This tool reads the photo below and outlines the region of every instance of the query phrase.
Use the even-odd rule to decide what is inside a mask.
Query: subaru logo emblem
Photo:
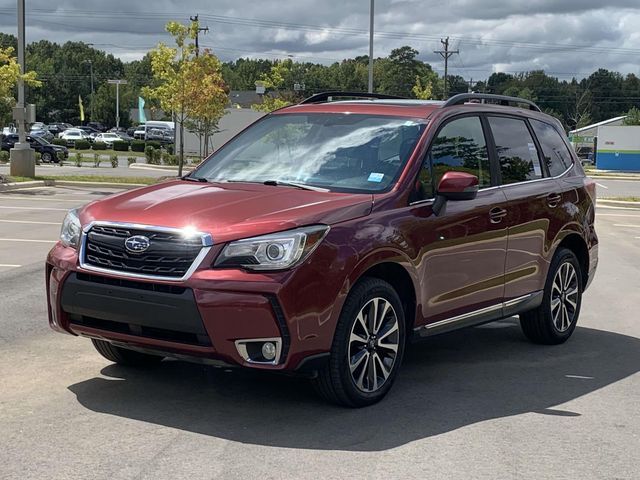
[[[136,235],[128,238],[124,242],[126,250],[132,253],[140,253],[144,252],[148,249],[150,245],[150,241],[148,237],[140,235]]]

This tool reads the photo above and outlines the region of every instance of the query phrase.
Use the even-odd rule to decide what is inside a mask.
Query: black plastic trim
[[[286,360],[290,346],[291,341],[290,334],[283,310],[276,296],[274,295],[264,295],[269,301],[276,319],[280,331],[280,335],[282,339],[282,347],[278,364],[283,364]]]

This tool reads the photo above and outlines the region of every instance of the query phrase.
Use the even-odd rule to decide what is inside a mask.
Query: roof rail
[[[521,98],[500,95],[479,93],[464,93],[453,96],[444,103],[443,108],[468,103],[474,100],[480,100],[484,103],[490,103],[484,101],[492,101],[501,105],[506,106],[521,104],[527,105],[530,110],[541,112],[541,108],[533,102],[529,100]]]
[[[312,96],[299,103],[302,104],[306,104],[325,103],[331,101],[331,99],[336,97],[341,98],[389,99],[394,100],[398,100],[402,99],[406,101],[406,97],[402,97],[391,95],[374,93],[356,92],[329,91],[312,95]]]

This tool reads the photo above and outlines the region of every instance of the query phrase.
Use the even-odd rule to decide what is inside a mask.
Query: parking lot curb
[[[173,166],[158,165],[140,164],[132,164],[128,167],[131,169],[150,170],[163,171],[178,172],[178,168]],[[184,172],[188,172],[192,171],[195,167],[186,167],[182,167]]]
[[[5,192],[22,189],[29,188],[49,186],[75,186],[98,187],[117,188],[125,190],[148,186],[147,184],[120,183],[108,182],[69,181],[67,180],[52,180],[37,181],[19,182],[4,184],[0,184],[0,193]]]
[[[629,208],[640,208],[640,202],[624,201],[613,200],[601,199],[597,199],[597,205],[606,206],[613,206]]]

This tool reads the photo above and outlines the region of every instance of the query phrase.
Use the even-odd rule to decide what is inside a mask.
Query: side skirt
[[[491,322],[525,312],[538,307],[542,303],[544,291],[540,290],[527,295],[478,310],[435,322],[419,327],[413,330],[421,337],[426,337],[459,329]]]

